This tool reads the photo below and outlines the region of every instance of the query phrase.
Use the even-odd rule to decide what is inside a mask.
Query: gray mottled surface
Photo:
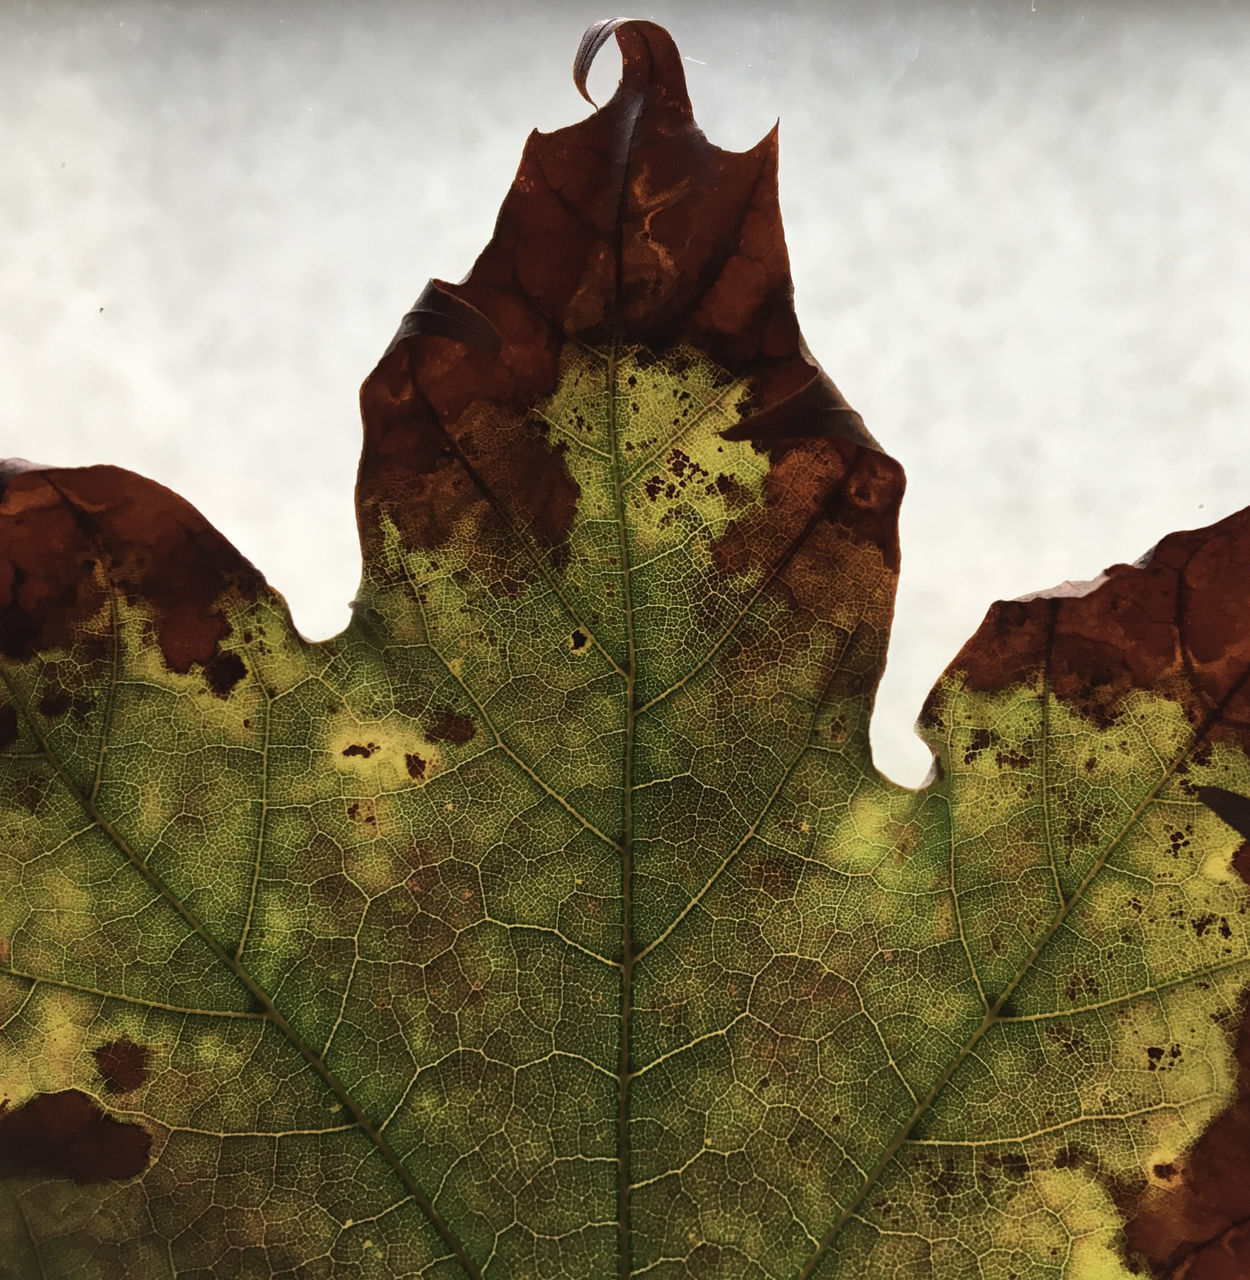
[[[800,317],[813,351],[910,475],[897,629],[874,732],[881,765],[900,781],[919,782],[928,760],[909,730],[923,694],[995,597],[1020,594],[1136,557],[1168,530],[1206,523],[1250,502],[1250,186],[1250,10],[1241,4],[1112,2],[840,3],[799,5],[667,4],[645,14],[669,25],[685,55],[697,117],[714,142],[741,149],[782,118],[782,188]],[[582,27],[606,13],[583,4],[363,3],[0,2],[0,452],[64,464],[112,460],[158,478],[188,496],[269,575],[312,637],[339,630],[359,572],[350,501],[358,443],[356,390],[427,276],[460,277],[485,241],[529,127],[555,128],[583,114],[567,72]],[[610,93],[618,65],[607,49],[591,80],[599,97]]]

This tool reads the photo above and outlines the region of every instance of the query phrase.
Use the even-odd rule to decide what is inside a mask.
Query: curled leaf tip
[[[602,20],[588,28],[583,36],[574,59],[574,81],[579,93],[597,108],[587,89],[587,79],[593,60],[610,35],[615,34],[622,56],[622,78],[617,94],[654,95],[657,101],[685,116],[691,115],[681,56],[671,35],[665,28],[651,21],[640,19],[613,18]]]
[[[583,34],[574,59],[573,70],[574,83],[581,96],[593,106],[597,107],[587,88],[587,80],[590,68],[598,52],[617,28],[630,20],[622,17],[603,19],[591,25]]]

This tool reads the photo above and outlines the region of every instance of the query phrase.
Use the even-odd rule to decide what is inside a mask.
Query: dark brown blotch
[[[745,487],[732,476],[721,473],[716,476],[712,487],[725,500],[727,507],[731,510],[736,510],[748,506],[751,497]]]
[[[92,1051],[102,1082],[109,1093],[128,1093],[140,1087],[147,1079],[147,1065],[151,1050],[126,1039],[104,1043]]]
[[[1100,993],[1100,985],[1097,977],[1093,972],[1077,970],[1068,975],[1064,988],[1065,998],[1070,1002],[1098,999]]]
[[[368,798],[358,801],[354,801],[347,806],[347,815],[350,820],[358,824],[376,826],[376,814],[373,801]]]
[[[838,974],[825,968],[820,962],[795,956],[782,956],[774,959],[760,972],[751,990],[750,1011],[777,1036],[796,1037],[804,1041],[816,1038],[816,1027],[826,1027],[830,1017],[845,1013],[856,1007],[853,987]]]
[[[19,801],[28,812],[35,813],[50,789],[51,779],[46,776],[31,771],[27,771],[17,776],[15,783],[15,793]]]
[[[367,759],[380,749],[379,745],[372,742],[365,744],[351,744],[343,750],[341,754],[345,757],[358,757]]]
[[[1087,1049],[1088,1042],[1085,1036],[1076,1028],[1068,1024],[1061,1023],[1053,1026],[1047,1031],[1047,1038],[1054,1041],[1065,1055],[1070,1056],[1081,1053]]]
[[[24,1104],[10,1111],[7,1101],[0,1104],[0,1178],[49,1177],[67,1179],[82,1184],[132,1179],[148,1167],[152,1136],[138,1124],[122,1122],[104,1112],[88,1095],[76,1089],[34,1096]]]
[[[476,730],[473,721],[456,713],[449,708],[442,708],[437,713],[434,722],[426,731],[429,738],[433,741],[449,741],[458,745],[464,744],[474,737]]]
[[[744,573],[751,567],[752,561],[751,551],[745,528],[736,520],[730,520],[720,538],[713,543],[710,549],[713,565],[718,574],[731,577]]]
[[[414,781],[422,781],[425,777],[428,763],[417,753],[406,753],[405,758],[406,771]]]
[[[238,683],[247,676],[247,668],[237,653],[222,652],[204,666],[204,674],[210,690],[217,696],[224,699],[228,696]]]
[[[991,730],[982,728],[974,731],[964,756],[964,763],[969,766],[975,763],[980,754],[993,744],[997,739],[997,734]]]
[[[920,1162],[924,1170],[940,1212],[950,1212],[950,1201],[963,1190],[965,1178],[957,1168],[954,1157],[947,1155],[938,1163],[924,1161]],[[988,1163],[991,1159],[997,1164],[997,1157],[992,1154],[986,1158]]]
[[[38,707],[39,712],[47,718],[54,719],[63,715],[70,709],[73,704],[72,696],[63,689],[47,690],[39,700]]]
[[[16,709],[10,705],[0,706],[0,750],[6,750],[17,742],[18,735],[18,721]]]
[[[980,1176],[987,1179],[991,1179],[1001,1176],[1013,1181],[1023,1181],[1030,1173],[1030,1165],[1027,1156],[1020,1152],[998,1152],[991,1149],[982,1158]],[[1055,1167],[1066,1167],[1057,1163]]]

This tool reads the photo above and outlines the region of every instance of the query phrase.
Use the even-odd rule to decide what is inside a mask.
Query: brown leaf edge
[[[883,454],[837,389],[810,357],[798,329],[776,188],[777,130],[740,154],[712,146],[694,124],[679,53],[667,30],[649,21],[614,19],[592,26],[578,51],[579,78],[607,36],[615,35],[622,54],[622,79],[614,97],[585,121],[550,134],[532,133],[489,245],[461,284],[431,281],[361,390],[364,441],[357,483],[357,515],[366,565],[377,558],[382,514],[393,520],[411,546],[438,546],[469,507],[483,528],[519,531],[558,563],[580,496],[561,455],[536,427],[529,410],[555,387],[560,353],[567,341],[692,347],[751,385],[746,417],[726,438],[750,440],[773,461],[765,519],[733,524],[716,560],[726,573],[744,573],[762,559],[770,569],[817,525],[839,525],[880,546],[887,565],[897,568],[897,510],[904,484],[901,467]],[[229,631],[224,600],[246,603],[266,593],[286,612],[259,572],[186,501],[157,483],[116,467],[55,468],[12,460],[0,463],[0,654],[17,662],[68,643],[113,591],[152,610],[157,644],[169,670],[184,674],[199,665],[212,691],[224,697],[247,675],[242,659],[219,648]],[[492,431],[465,420],[469,406],[489,406]],[[9,709],[0,709],[0,736],[5,734]]]
[[[246,671],[237,655],[222,655],[219,644],[230,632],[225,602],[249,603],[267,590],[263,577],[195,508],[162,485],[111,465],[76,468],[37,467],[18,459],[0,463],[0,656],[21,663],[38,653],[81,642],[83,625],[106,608],[112,595],[151,608],[154,638],[167,668],[182,675],[199,665],[211,690],[224,698]],[[109,641],[99,640],[93,647],[107,651]]]
[[[432,279],[360,392],[365,439],[357,487],[358,520],[367,563],[377,555],[384,517],[394,523],[410,547],[439,547],[467,525],[483,540],[521,540],[558,568],[581,496],[562,454],[530,410],[557,386],[561,356],[569,343],[600,349],[642,346],[679,373],[684,350],[702,353],[751,389],[742,420],[725,438],[751,441],[773,463],[763,520],[736,523],[717,562],[726,573],[773,567],[819,523],[836,523],[880,547],[887,565],[897,567],[897,509],[904,485],[901,468],[881,452],[858,416],[812,359],[799,333],[777,194],[777,130],[745,153],[725,151],[710,144],[694,122],[680,56],[668,31],[653,22],[618,18],[595,23],[585,32],[574,61],[574,82],[584,97],[589,64],[609,37],[615,37],[622,56],[622,78],[613,97],[591,116],[563,130],[531,134],[489,243],[466,278],[457,284]]]
[[[1177,767],[1181,786],[1246,839],[1232,861],[1237,873],[1250,884],[1250,798],[1225,788],[1188,783],[1191,764],[1207,762],[1213,742],[1229,741],[1250,754],[1250,507],[1206,528],[1170,534],[1136,564],[1112,566],[1097,580],[996,604],[947,670],[973,691],[995,692],[1032,683],[1041,671],[1049,694],[1099,726],[1110,726],[1133,690],[1149,690],[1177,701],[1194,728],[1193,746]],[[1235,1099],[1209,1123],[1179,1167],[1156,1170],[1156,1180],[1103,1179],[1124,1221],[1120,1245],[1126,1267],[1133,1273],[1174,1280],[1243,1280],[1250,1275],[1250,989],[1242,995],[1240,1018],[1230,1019],[1227,1032],[1238,1067]],[[921,729],[934,730],[941,724],[933,696],[920,719]],[[1096,1164],[1096,1155],[1082,1151],[1080,1158]],[[1245,918],[1236,927],[1245,936]]]

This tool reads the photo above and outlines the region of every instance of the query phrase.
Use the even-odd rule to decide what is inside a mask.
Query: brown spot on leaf
[[[428,289],[482,307],[504,342],[501,352],[460,344],[441,334],[402,330],[361,390],[366,432],[357,503],[370,554],[383,511],[396,523],[409,545],[431,547],[445,544],[457,527],[475,526],[474,543],[488,547],[521,533],[562,562],[581,490],[568,471],[563,442],[551,443],[528,409],[554,389],[561,338],[523,296],[509,296],[475,273],[458,286],[433,281]]]
[[[231,652],[222,652],[204,666],[204,675],[211,691],[218,697],[226,698],[237,684],[247,676],[247,668],[238,654]]]
[[[722,473],[717,475],[714,481],[715,490],[725,499],[727,507],[731,510],[743,508],[749,504],[750,496],[745,487],[732,476]]]
[[[1098,1155],[1091,1149],[1072,1142],[1056,1151],[1053,1162],[1055,1169],[1080,1168],[1098,1169]]]
[[[1003,1176],[1012,1181],[1022,1181],[1030,1172],[1030,1165],[1027,1157],[1021,1152],[1000,1152],[990,1149],[984,1155],[982,1159],[985,1176],[991,1177]]]
[[[1086,1038],[1080,1031],[1068,1024],[1054,1024],[1047,1032],[1048,1039],[1053,1039],[1058,1045],[1064,1054],[1070,1056],[1083,1052],[1089,1046]]]
[[[874,450],[835,436],[769,440],[761,444],[773,463],[764,484],[764,502],[731,521],[710,549],[717,573],[735,575],[754,569],[767,577],[769,591],[785,597],[790,605],[821,618],[831,616],[830,583],[849,576],[860,578],[864,547],[876,547],[886,571],[877,570],[876,592],[862,585],[868,605],[885,610],[892,599],[898,562],[897,513],[903,490],[903,473],[895,462]]]
[[[1235,853],[1232,860],[1232,867],[1242,880],[1250,884],[1250,840],[1246,840]]]
[[[351,744],[343,750],[341,754],[345,757],[358,757],[368,759],[381,748],[376,743],[370,742],[366,744]]]
[[[377,821],[374,803],[372,799],[367,798],[350,803],[347,807],[347,814],[350,820],[358,824],[368,826],[375,826]]]
[[[87,1094],[74,1090],[37,1095],[13,1110],[0,1102],[0,1177],[50,1177],[68,1179],[80,1184],[122,1180],[135,1177],[148,1167],[152,1136],[138,1124],[122,1122],[103,1112]]]
[[[407,771],[410,777],[417,781],[422,781],[425,777],[428,763],[417,753],[407,753],[404,758]]]
[[[49,718],[57,718],[69,711],[73,703],[72,697],[65,691],[61,689],[45,691],[38,704],[38,709],[40,713]]]
[[[751,567],[751,555],[744,528],[735,520],[731,520],[720,538],[712,544],[711,553],[713,564],[717,572],[725,576],[735,576],[745,572]]]
[[[990,730],[982,728],[974,731],[964,756],[964,765],[972,765],[981,753],[989,747],[997,738],[997,734]]]
[[[1095,973],[1084,971],[1078,969],[1068,974],[1064,989],[1065,998],[1071,1002],[1097,999],[1100,994],[1100,984]]]
[[[147,1063],[150,1053],[148,1048],[124,1039],[102,1044],[92,1051],[103,1083],[107,1091],[113,1093],[128,1093],[140,1087],[147,1078]]]
[[[920,1162],[925,1169],[936,1201],[936,1206],[939,1213],[949,1213],[952,1199],[960,1193],[964,1185],[964,1176],[958,1171],[954,1157],[948,1155],[943,1157],[940,1163],[925,1161]],[[986,1158],[988,1163],[991,1159],[997,1165],[997,1157],[992,1153]]]
[[[817,1027],[827,1026],[830,1016],[855,1007],[854,989],[843,978],[816,961],[794,956],[775,957],[759,974],[751,991],[750,1008],[752,1015],[779,1036],[798,1037],[804,1041],[818,1039]]]
[[[427,730],[427,736],[434,741],[449,741],[455,744],[464,744],[473,738],[476,730],[473,721],[456,713],[449,708],[444,708],[439,710],[433,723]]]

